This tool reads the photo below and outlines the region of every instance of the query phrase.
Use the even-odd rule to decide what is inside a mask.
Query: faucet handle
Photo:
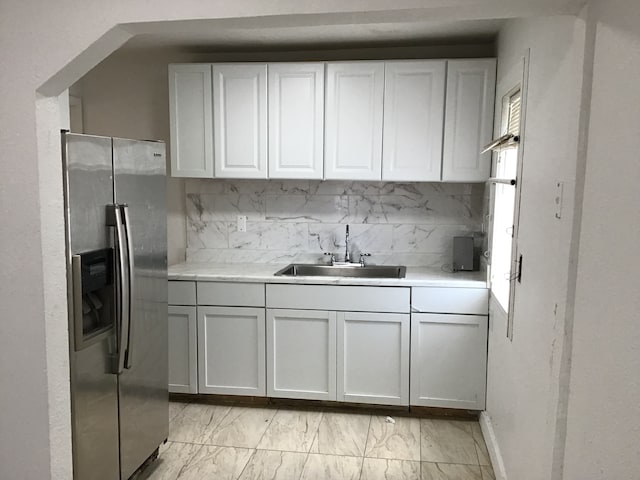
[[[330,256],[330,262],[332,266],[334,264],[336,259],[335,258],[335,254],[331,252],[325,252],[324,255],[326,256]]]
[[[369,253],[360,253],[360,260],[359,262],[361,266],[365,266],[365,262],[364,258],[367,257],[371,257],[371,254]]]

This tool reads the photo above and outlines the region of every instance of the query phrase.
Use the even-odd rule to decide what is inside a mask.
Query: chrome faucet
[[[351,258],[349,250],[349,226],[347,223],[346,227],[345,246],[345,255],[344,262],[348,264],[351,260]]]

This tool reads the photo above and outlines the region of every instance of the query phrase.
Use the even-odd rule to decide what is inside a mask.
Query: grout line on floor
[[[474,466],[481,467],[481,465],[469,464],[469,463],[449,462],[445,462],[437,461],[439,462],[425,461],[421,461],[420,463],[440,464],[447,465],[453,465],[470,466]]]
[[[243,447],[205,443],[201,443],[182,441],[171,440],[167,443],[175,443],[201,446],[206,446],[222,448],[231,448],[261,451],[282,452],[287,453],[304,454],[308,455],[313,454],[334,456],[356,458],[358,456],[332,453],[320,453],[290,450],[280,450],[271,448]],[[384,460],[403,461],[423,463],[443,464],[452,465],[484,466],[479,464],[469,463],[452,462],[440,461],[412,460],[404,458],[392,458],[369,456],[365,455],[361,458],[365,459]],[[489,466],[483,465],[486,467],[491,467]]]
[[[196,456],[204,447],[204,445],[200,445],[200,448],[196,449],[192,454],[186,458],[178,473],[176,477],[176,479],[180,477],[185,469],[189,466],[191,462]],[[197,445],[199,444],[195,444],[193,445]]]
[[[316,440],[319,442],[319,430],[321,426],[325,416],[325,412],[324,409],[321,413],[321,416],[312,439],[310,446],[307,452],[309,455],[311,452],[311,450],[316,442]],[[318,451],[319,449],[319,444],[318,445]]]
[[[366,457],[365,458],[366,453],[370,434],[373,415],[370,415],[368,428],[364,446],[359,477],[358,476],[359,480],[363,479],[362,478],[364,462]]]
[[[239,475],[236,478],[236,480],[239,480],[242,476],[247,467],[251,462],[254,457],[255,457],[257,453],[257,448],[256,450],[254,447],[253,452],[247,461]]]
[[[301,480],[307,463],[309,459],[310,454],[311,453],[307,452],[304,461],[302,470],[301,470],[297,480]]]
[[[421,419],[419,421],[419,427],[420,425],[419,432],[419,447],[420,445],[419,452],[420,461],[421,463],[423,458],[422,455],[422,445],[423,441],[422,430],[423,423]],[[422,465],[421,467],[420,475],[422,478]]]

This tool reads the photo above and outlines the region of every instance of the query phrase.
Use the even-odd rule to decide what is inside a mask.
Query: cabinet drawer
[[[168,281],[168,305],[196,305],[196,282],[190,281]]]
[[[373,312],[385,312],[408,313],[410,304],[410,288],[390,287],[349,286],[317,285],[289,285],[267,284],[266,292],[267,308],[288,308],[310,310],[327,310]]]
[[[449,313],[458,314],[467,314],[488,315],[488,290],[484,288],[463,288],[429,287],[414,287],[412,290],[412,298],[411,303],[413,312]]]
[[[197,289],[198,305],[237,306],[265,307],[265,291],[263,283],[214,282],[197,282]]]

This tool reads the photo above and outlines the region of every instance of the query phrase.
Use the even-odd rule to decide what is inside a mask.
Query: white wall
[[[574,319],[564,478],[597,480],[637,480],[640,474],[640,313],[640,196],[640,4],[637,0],[608,0],[593,2],[588,21],[595,29],[595,51],[586,171]]]
[[[522,58],[526,50],[530,48],[530,58],[526,121],[522,147],[524,151],[518,251],[523,255],[522,283],[517,285],[514,313],[513,342],[506,337],[507,319],[495,302],[491,301],[490,318],[487,412],[502,458],[507,478],[517,480],[551,479],[555,445],[564,335],[564,315],[567,298],[568,268],[573,221],[573,195],[576,170],[584,43],[584,22],[572,16],[509,21],[501,30],[498,43],[498,64],[497,117],[500,117],[501,97],[516,85],[522,76]],[[565,182],[563,214],[561,219],[555,219],[554,193],[556,180]]]

